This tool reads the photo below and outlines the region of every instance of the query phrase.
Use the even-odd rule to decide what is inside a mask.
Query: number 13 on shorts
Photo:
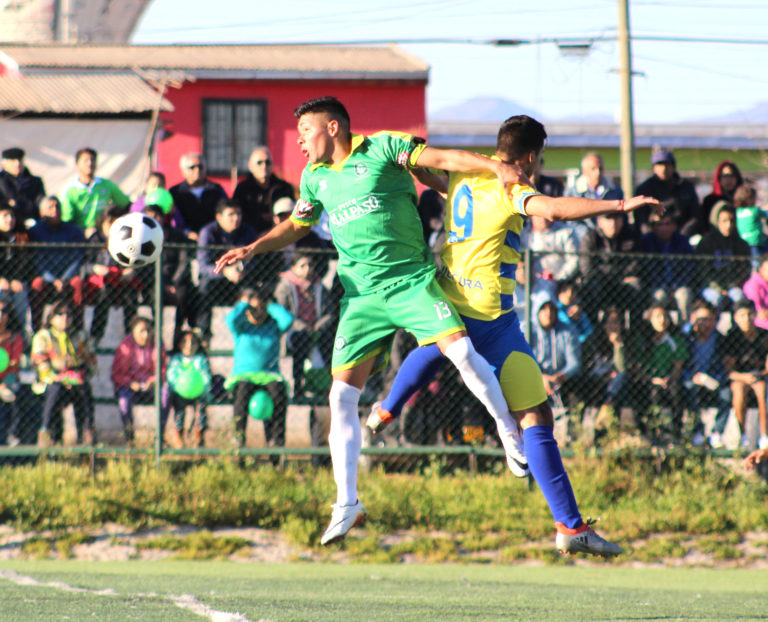
[[[433,304],[437,314],[438,320],[443,320],[448,318],[452,316],[452,311],[449,305],[444,301],[440,301]]]

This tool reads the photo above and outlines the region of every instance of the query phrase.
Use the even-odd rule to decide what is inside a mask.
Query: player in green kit
[[[457,313],[435,280],[435,263],[425,244],[416,207],[417,198],[410,172],[426,167],[459,172],[487,172],[495,174],[501,184],[529,183],[519,167],[472,153],[428,148],[423,139],[397,132],[382,132],[369,136],[352,134],[347,109],[334,97],[324,97],[303,102],[294,112],[298,122],[298,144],[309,162],[302,175],[300,196],[291,217],[250,245],[229,250],[216,263],[217,272],[232,263],[248,260],[256,254],[283,248],[307,235],[323,211],[327,211],[331,233],[339,255],[338,274],[345,291],[333,352],[332,368],[333,380],[329,396],[331,412],[330,448],[337,491],[331,522],[320,540],[323,545],[342,539],[352,527],[365,521],[365,509],[357,496],[357,469],[361,446],[361,430],[358,411],[359,395],[369,375],[385,364],[397,327],[411,331],[421,345],[434,343],[457,368],[468,388],[481,400],[496,421],[505,449],[521,470],[527,468],[516,423],[511,417],[499,384],[488,362],[476,352]]]

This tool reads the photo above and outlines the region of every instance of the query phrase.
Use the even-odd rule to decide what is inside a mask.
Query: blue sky
[[[615,41],[594,41],[586,55],[566,54],[553,42],[502,48],[484,44],[406,43],[415,40],[573,39],[616,36],[618,12],[615,0],[544,0],[534,3],[488,0],[370,0],[321,2],[302,0],[276,2],[229,0],[201,3],[178,0],[153,0],[139,24],[133,39],[134,43],[259,43],[393,41],[431,66],[427,108],[431,113],[474,97],[503,97],[538,112],[543,120],[605,116],[616,119],[619,108],[618,49]],[[633,37],[655,37],[760,40],[766,43],[750,44],[636,41],[632,42],[634,79],[635,122],[643,123],[668,123],[718,117],[768,102],[768,2],[764,0],[630,0],[630,21]]]

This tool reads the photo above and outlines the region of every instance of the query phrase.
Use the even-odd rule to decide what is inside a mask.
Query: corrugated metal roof
[[[75,114],[92,114],[147,113],[159,105],[161,111],[173,110],[173,106],[164,97],[159,101],[159,93],[150,87],[136,74],[117,72],[105,73],[92,73],[21,76],[0,76],[0,110],[8,112]]]
[[[17,63],[22,73],[37,69],[127,69],[132,67],[182,70],[196,76],[214,77],[224,73],[252,78],[275,79],[301,77],[307,79],[318,78],[361,79],[409,79],[426,80],[428,76],[428,65],[393,45],[376,47],[320,45],[170,45],[166,46],[90,45],[11,46],[0,46],[0,59],[4,54]]]

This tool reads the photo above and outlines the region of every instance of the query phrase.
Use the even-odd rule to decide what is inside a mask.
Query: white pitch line
[[[194,596],[190,594],[182,595],[169,595],[165,597],[178,607],[185,609],[202,617],[206,617],[211,622],[252,622],[242,614],[215,610],[201,602]],[[73,586],[58,581],[42,582],[32,577],[18,574],[12,571],[0,570],[0,579],[5,579],[22,586],[30,586],[49,587],[68,592],[85,593],[101,596],[119,596],[120,594],[111,588],[96,590]],[[151,594],[138,593],[130,596],[145,597],[164,597],[155,593]],[[270,622],[263,619],[256,622]]]

